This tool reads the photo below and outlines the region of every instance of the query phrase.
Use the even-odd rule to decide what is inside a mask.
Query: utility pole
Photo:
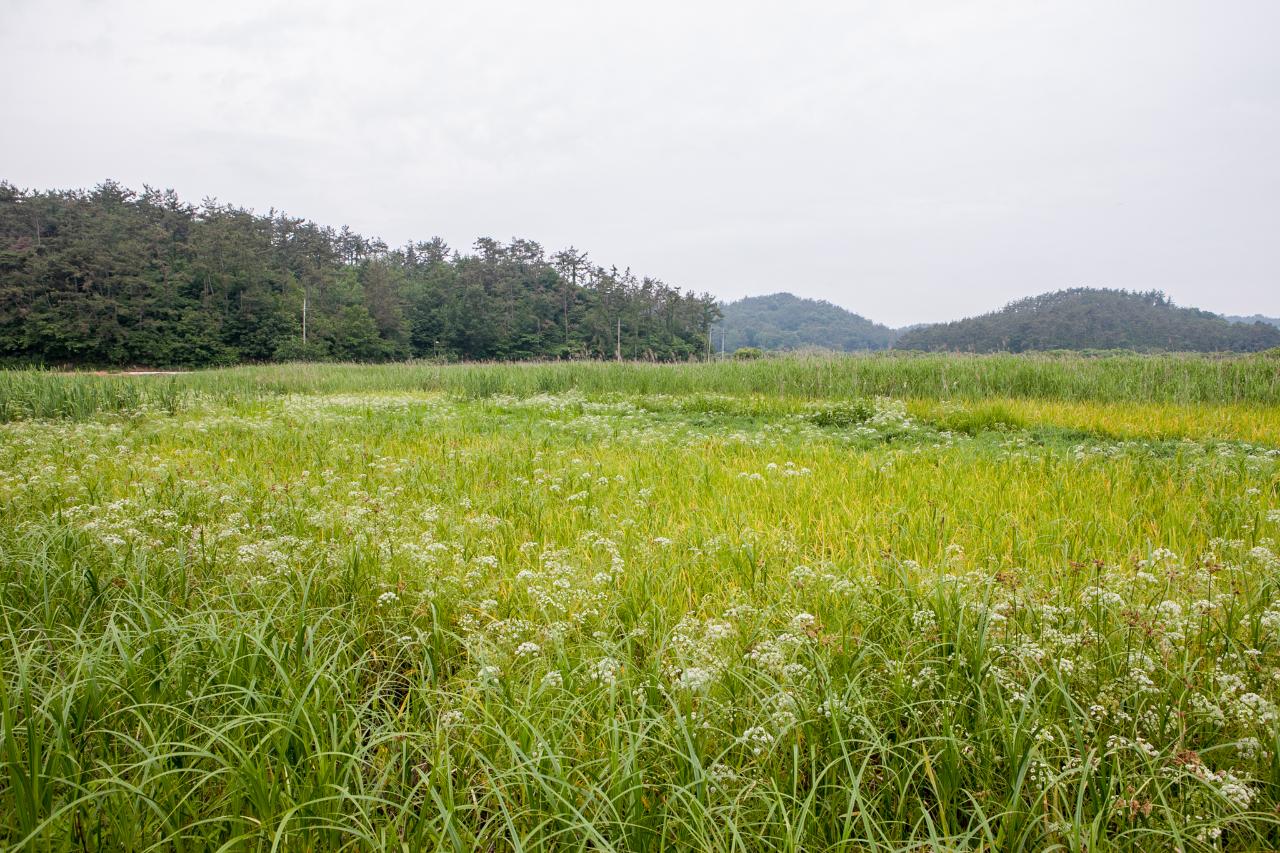
[[[617,320],[617,325],[616,348],[615,353],[617,362],[622,360],[621,345],[621,329],[620,316]]]
[[[725,355],[725,330],[722,325],[721,348],[720,353],[722,357]]]

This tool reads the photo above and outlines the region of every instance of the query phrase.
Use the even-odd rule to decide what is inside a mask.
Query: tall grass
[[[0,371],[0,418],[7,420],[29,417],[86,417],[98,411],[132,410],[144,406],[169,411],[194,395],[246,399],[292,393],[310,394],[364,391],[440,391],[471,397],[568,392],[655,394],[717,393],[813,399],[883,396],[932,399],[1031,398],[1075,401],[1280,404],[1280,360],[1270,354],[1242,356],[1029,354],[1025,355],[939,355],[884,353],[846,356],[781,357],[755,361],[670,364],[584,362],[440,365],[424,363],[381,365],[337,365],[299,364],[212,370],[174,376],[105,376],[24,371]]]

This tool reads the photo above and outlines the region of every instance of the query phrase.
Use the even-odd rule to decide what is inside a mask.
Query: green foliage
[[[999,311],[958,321],[922,327],[904,333],[894,345],[901,349],[982,352],[1018,352],[1038,350],[1128,350],[1158,352],[1199,352],[1256,351],[1280,345],[1280,328],[1262,322],[1236,323],[1206,311],[1176,307],[1162,293],[1076,288],[1015,301]]]
[[[741,347],[735,350],[733,354],[734,359],[740,361],[746,361],[759,359],[763,357],[764,353],[761,349],[749,346],[747,347]]]
[[[863,423],[871,418],[874,413],[874,408],[869,400],[854,400],[833,405],[822,408],[810,414],[809,419],[816,425],[826,427],[848,427]]]
[[[327,342],[313,339],[304,343],[300,337],[288,337],[279,341],[275,348],[273,355],[275,360],[285,362],[319,362],[327,360],[330,356],[330,350]]]
[[[889,348],[896,333],[887,327],[873,322],[826,301],[801,298],[787,292],[748,298],[721,305],[723,318],[712,336],[717,341],[721,340],[721,329],[726,352],[744,347],[754,347],[770,350],[795,350],[807,348],[819,348],[838,351],[877,350]]]
[[[945,411],[934,421],[939,427],[950,431],[973,435],[988,431],[1005,432],[1026,427],[1024,420],[1006,407],[999,404],[981,403],[973,406],[955,407]]]
[[[469,254],[452,251],[439,238],[394,249],[344,229],[336,230],[279,214],[261,215],[208,201],[198,208],[183,203],[171,192],[131,192],[110,181],[89,192],[23,192],[0,182],[0,364],[194,367],[294,359],[375,362],[415,357],[442,360],[489,360],[620,357],[639,360],[684,360],[707,353],[708,330],[719,314],[714,298],[675,289],[658,280],[589,263],[585,254],[571,249],[548,258],[538,244],[518,239],[506,245],[483,237]]]

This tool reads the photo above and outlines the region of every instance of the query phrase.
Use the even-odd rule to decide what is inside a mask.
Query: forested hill
[[[1140,351],[1254,351],[1280,346],[1280,329],[1260,323],[1246,324],[1232,323],[1220,316],[1196,309],[1175,307],[1162,293],[1078,288],[1041,295],[1014,302],[997,312],[948,323],[938,324],[904,333],[895,346],[904,349],[973,351],[977,352],[1064,349],[1128,349]]]
[[[549,256],[537,243],[518,239],[506,244],[482,237],[466,252],[453,251],[438,238],[391,249],[382,242],[274,212],[264,215],[211,201],[193,207],[169,192],[148,189],[138,194],[109,181],[90,191],[26,192],[0,181],[0,362],[13,364],[193,366],[302,358],[373,361],[417,357],[496,359],[606,357],[671,360],[704,354],[718,310],[714,297],[681,291],[660,281],[597,264],[584,253],[569,248]]]
[[[720,306],[724,318],[712,335],[714,344],[720,347],[722,330],[724,349],[729,352],[744,347],[781,350],[815,347],[845,351],[888,348],[894,341],[895,331],[828,302],[798,297],[788,293],[776,293],[771,295],[746,298]]]
[[[1280,318],[1266,316],[1259,314],[1255,314],[1250,316],[1225,315],[1225,319],[1238,324],[1245,324],[1262,323],[1280,328]]]

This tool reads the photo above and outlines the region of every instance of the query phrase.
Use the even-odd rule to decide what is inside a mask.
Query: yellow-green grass
[[[1192,404],[1164,402],[1119,402],[1002,398],[990,398],[977,402],[925,400],[911,400],[907,408],[913,415],[933,421],[942,426],[968,431],[990,427],[1024,429],[1031,427],[1050,427],[1118,440],[1173,440],[1180,439],[1238,441],[1280,449],[1280,406],[1236,403]]]
[[[1038,850],[1260,849],[1280,844],[1280,588],[1280,456],[1260,437],[1272,422],[1239,406],[1146,405],[1163,432],[1137,433],[1145,421],[1120,403],[849,401],[763,393],[634,391],[627,375],[597,390],[483,394],[476,388],[358,390],[308,367],[334,390],[205,388],[168,410],[145,400],[0,425],[0,842],[19,849]]]

